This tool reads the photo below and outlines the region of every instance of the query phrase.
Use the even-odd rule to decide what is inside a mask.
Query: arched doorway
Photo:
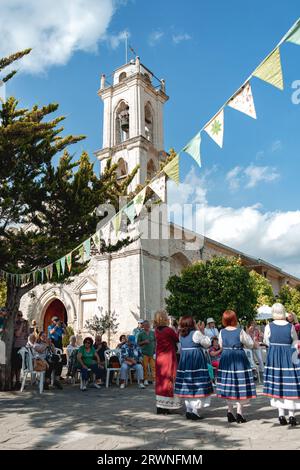
[[[51,323],[51,321],[52,317],[56,316],[63,322],[67,325],[68,320],[67,316],[67,312],[65,307],[63,303],[58,299],[54,299],[48,306],[46,309],[44,317],[44,326],[43,324],[44,331],[48,331],[48,327]]]

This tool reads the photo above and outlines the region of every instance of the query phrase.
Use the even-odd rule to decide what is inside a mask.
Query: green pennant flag
[[[60,260],[62,272],[63,276],[65,272],[66,257],[65,256],[61,258]]]
[[[201,158],[200,151],[201,139],[201,135],[199,131],[194,138],[184,147],[183,151],[184,151],[190,154],[192,157],[198,164],[201,168]]]
[[[33,280],[36,285],[38,283],[39,275],[39,270],[35,270],[33,273]]]
[[[67,254],[66,257],[66,261],[69,272],[71,272],[72,264],[72,252],[71,252]]]
[[[300,45],[300,19],[299,19],[296,24],[296,25],[292,27],[292,29],[288,32],[286,36],[285,41],[293,43],[297,45]]]
[[[91,240],[90,238],[86,240],[83,243],[84,249],[86,260],[90,259],[91,247]]]
[[[282,90],[284,88],[282,71],[280,55],[280,50],[278,46],[275,51],[268,56],[257,68],[252,75]]]
[[[179,155],[177,154],[171,161],[171,162],[166,165],[163,169],[167,176],[176,182],[177,186],[178,185],[180,181],[179,162]]]
[[[116,236],[118,234],[120,230],[122,218],[122,210],[120,210],[115,216],[112,221]]]
[[[130,202],[128,206],[126,206],[123,210],[125,214],[126,214],[129,219],[131,223],[133,223],[135,218],[136,213],[135,210],[135,206],[133,202],[134,201]]]
[[[58,276],[59,277],[60,277],[61,271],[61,265],[60,260],[59,260],[55,262],[56,269]]]
[[[53,271],[53,265],[51,265],[53,264],[49,265],[45,268],[46,272],[47,279],[50,280],[52,279]]]
[[[96,248],[99,248],[100,242],[100,230],[98,230],[92,237],[93,242]]]
[[[78,253],[79,251],[80,262],[84,262],[84,248],[82,244],[79,248]]]
[[[144,204],[144,202],[146,194],[147,187],[146,187],[141,191],[134,197],[133,202],[135,209],[136,214],[139,215],[141,211]]]

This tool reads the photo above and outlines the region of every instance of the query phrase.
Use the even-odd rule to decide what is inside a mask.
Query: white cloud
[[[246,188],[250,189],[255,187],[258,183],[263,182],[271,182],[278,179],[280,175],[277,170],[273,167],[263,166],[256,166],[252,164],[245,168],[237,166],[232,169],[227,173],[225,178],[229,185],[229,189],[233,192],[239,189],[242,185]]]
[[[238,166],[236,166],[226,174],[226,181],[228,182],[230,190],[233,191],[239,189],[240,185],[240,177],[242,170],[242,168]]]
[[[113,34],[107,35],[107,40],[109,43],[112,49],[115,49],[119,47],[120,43],[124,43],[127,35],[127,38],[130,38],[131,34],[128,30],[123,30],[117,34]]]
[[[160,42],[164,35],[164,32],[160,31],[161,30],[158,30],[151,32],[148,39],[148,44],[153,47],[154,46],[158,44]]]
[[[265,166],[266,167],[250,165],[244,170],[244,174],[248,177],[248,181],[246,185],[246,188],[253,188],[260,182],[270,182],[278,179],[280,176],[276,169],[271,167]]]
[[[189,34],[185,33],[181,34],[174,34],[172,35],[172,39],[174,44],[178,44],[183,41],[186,41],[191,39],[191,36]]]
[[[271,148],[271,153],[277,152],[278,151],[282,149],[282,144],[281,140],[277,140],[273,142],[272,141]]]
[[[0,45],[0,57],[27,48],[33,48],[32,52],[20,62],[20,68],[31,73],[39,73],[54,65],[62,65],[68,62],[74,52],[80,51],[97,52],[97,42],[108,39],[107,30],[117,4],[114,0],[60,0],[56,2],[49,0],[1,0],[0,27],[2,38]]]

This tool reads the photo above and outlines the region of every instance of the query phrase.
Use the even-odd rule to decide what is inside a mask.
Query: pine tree
[[[101,177],[97,177],[87,153],[83,152],[78,161],[74,161],[66,148],[82,140],[85,136],[62,136],[64,116],[51,117],[58,109],[58,104],[53,103],[40,107],[36,105],[30,109],[20,108],[17,100],[10,96],[2,105],[0,111],[0,269],[19,274],[32,271],[52,263],[69,252],[95,232],[99,218],[95,210],[97,206],[109,200],[118,210],[119,197],[125,194],[138,168],[119,183],[116,177],[117,165],[110,163]],[[13,341],[13,328],[21,297],[32,288],[32,281],[20,286],[7,279],[7,300],[8,318],[4,340],[6,344],[6,368],[2,368],[0,388],[10,389],[10,359]],[[27,50],[0,60],[0,72],[6,67],[31,51]],[[114,246],[101,245],[102,251],[113,251],[131,242],[128,238]],[[74,260],[72,274],[76,273],[85,268]],[[53,158],[58,154],[62,154],[57,167],[53,167]],[[2,80],[7,81],[16,73],[11,71]]]

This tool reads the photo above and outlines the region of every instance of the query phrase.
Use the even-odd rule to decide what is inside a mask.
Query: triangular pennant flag
[[[136,214],[139,215],[143,207],[146,194],[146,189],[147,189],[146,187],[141,191],[134,197],[133,202],[135,209]]]
[[[245,86],[241,88],[238,92],[227,104],[229,106],[237,110],[246,114],[255,119],[256,119],[256,114],[253,97],[250,83],[248,82]]]
[[[92,237],[93,242],[95,246],[95,247],[99,248],[100,242],[100,230],[98,230]]]
[[[201,138],[200,131],[184,148],[183,150],[191,155],[201,168],[201,157],[200,152]]]
[[[37,271],[34,271],[33,275],[33,279],[34,283],[38,283],[39,275],[39,270],[35,270]]]
[[[57,271],[58,277],[60,277],[61,269],[61,265],[60,260],[59,260],[55,262],[56,269]]]
[[[299,45],[300,45],[300,20],[298,20],[295,26],[288,32],[286,37],[285,40],[286,41]]]
[[[44,269],[42,269],[40,270],[41,278],[41,283],[45,282],[44,281]]]
[[[116,236],[119,233],[121,225],[122,217],[122,210],[115,215],[115,216],[112,221]]]
[[[111,236],[111,223],[109,222],[102,228],[101,229],[101,240],[103,240],[107,246],[109,244]]]
[[[157,178],[149,184],[149,187],[157,194],[160,199],[164,202],[166,198],[166,190],[165,179],[165,175],[164,175]]]
[[[132,224],[134,222],[135,216],[136,215],[135,208],[133,201],[129,204],[129,205],[123,208],[124,213],[126,214]]]
[[[90,259],[91,247],[91,240],[90,238],[86,240],[83,243],[84,250],[85,254],[85,258],[86,260]]]
[[[79,249],[78,249],[80,260],[80,262],[84,262],[84,249],[83,245],[80,245]]]
[[[217,115],[204,129],[213,140],[222,148],[223,144],[224,124],[224,110],[222,109]]]
[[[274,52],[265,59],[257,68],[252,75],[261,79],[282,90],[284,89],[283,80],[282,69],[281,65],[280,52],[279,48],[276,48]]]
[[[53,266],[52,264],[50,265],[45,268],[46,272],[47,279],[50,280],[51,280],[53,273]]]
[[[66,255],[66,259],[67,265],[69,272],[71,271],[72,263],[72,252],[71,252]]]
[[[177,186],[178,185],[180,181],[179,168],[179,155],[176,155],[163,169],[167,176],[176,182]]]
[[[66,258],[65,256],[61,258],[60,260],[62,271],[63,276],[65,272],[65,270]]]

